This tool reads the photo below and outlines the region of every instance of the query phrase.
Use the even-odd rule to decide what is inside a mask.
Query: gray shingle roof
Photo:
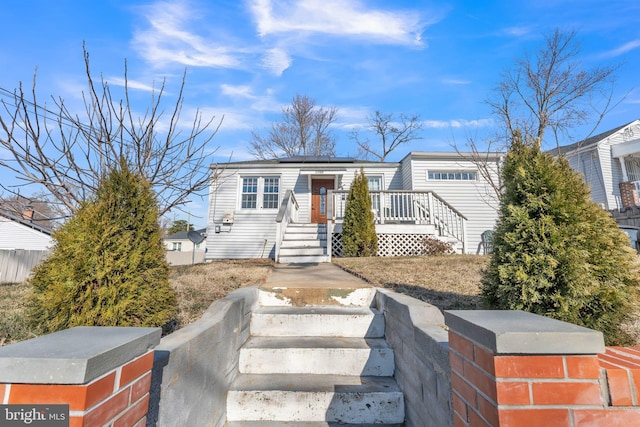
[[[555,156],[573,151],[577,149],[585,149],[595,145],[600,141],[606,138],[632,123],[634,122],[629,122],[613,129],[604,132],[575,143],[559,147],[552,149],[546,151],[554,156]]]

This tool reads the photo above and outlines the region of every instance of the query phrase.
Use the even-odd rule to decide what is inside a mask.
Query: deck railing
[[[381,224],[397,223],[402,224],[427,224],[434,225],[441,236],[453,237],[465,244],[466,217],[435,193],[431,191],[370,191],[370,195],[376,223]],[[339,222],[343,220],[347,199],[348,191],[338,190],[329,193],[331,220]]]
[[[294,222],[298,222],[298,215],[299,205],[292,190],[287,190],[280,206],[276,219],[276,231],[275,254],[275,259],[278,260],[279,258],[280,247],[288,224]]]

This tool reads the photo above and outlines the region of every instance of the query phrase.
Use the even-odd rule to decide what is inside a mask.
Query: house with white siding
[[[559,147],[548,152],[555,156],[563,155],[567,158],[572,168],[581,173],[590,187],[592,200],[600,204],[604,209],[611,210],[618,209],[628,206],[638,205],[638,191],[640,191],[640,119],[628,123],[573,144]]]
[[[483,253],[481,236],[484,231],[492,229],[497,218],[498,203],[492,187],[483,177],[469,155],[462,153],[411,152],[399,162],[373,162],[346,158],[302,157],[227,163],[213,166],[209,203],[206,259],[253,258],[269,257],[280,262],[327,262],[334,256],[340,256],[342,223],[348,190],[355,175],[362,169],[367,176],[379,243],[379,256],[419,255],[426,237],[436,238],[449,242],[457,252]],[[498,165],[504,155],[500,153],[487,153],[489,168],[497,177]]]
[[[26,218],[21,218],[6,212],[0,211],[0,250],[28,250],[45,251],[52,248],[54,242],[51,236],[51,230],[35,223]]]

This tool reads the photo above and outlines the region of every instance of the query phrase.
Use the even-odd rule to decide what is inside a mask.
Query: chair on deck
[[[485,230],[481,235],[481,244],[483,248],[483,253],[485,254],[489,254],[492,252],[493,244],[493,230]]]

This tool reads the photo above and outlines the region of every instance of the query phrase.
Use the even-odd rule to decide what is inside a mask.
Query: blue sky
[[[12,90],[21,82],[30,85],[37,66],[37,93],[43,100],[52,95],[79,109],[85,82],[81,43],[86,42],[94,75],[102,74],[114,88],[121,85],[126,58],[135,109],[141,112],[149,105],[150,88],[167,78],[167,102],[174,98],[183,72],[187,68],[184,115],[187,125],[196,110],[225,119],[210,148],[211,162],[250,159],[247,146],[252,131],[261,132],[281,117],[281,110],[297,94],[309,95],[320,106],[338,107],[338,117],[332,130],[337,140],[337,155],[356,155],[356,149],[348,136],[352,129],[366,126],[366,117],[373,112],[419,114],[424,123],[423,138],[392,153],[388,160],[399,160],[409,151],[452,151],[451,143],[463,144],[468,136],[480,137],[496,126],[484,101],[499,79],[500,72],[526,51],[538,48],[544,33],[557,27],[577,31],[583,47],[582,61],[586,67],[621,63],[615,88],[615,98],[627,97],[605,118],[597,133],[640,118],[640,3],[635,0],[592,1],[586,0],[491,1],[315,0],[300,1],[254,0],[127,1],[11,0],[3,2],[0,32],[0,88]],[[206,200],[193,200],[194,215],[205,215]],[[582,139],[589,130],[585,128],[576,130],[574,140]],[[0,170],[0,179],[12,179]]]

